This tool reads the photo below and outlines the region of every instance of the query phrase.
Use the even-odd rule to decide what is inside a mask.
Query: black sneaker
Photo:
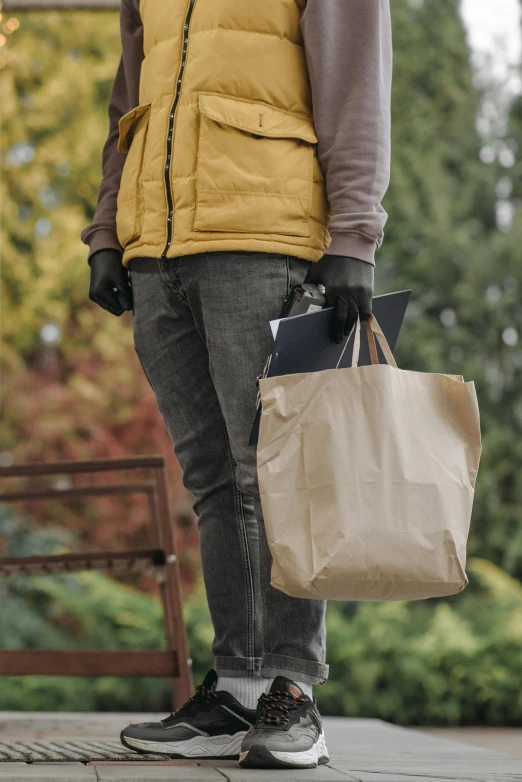
[[[236,700],[234,696],[226,691],[215,692],[217,674],[212,668],[207,674],[202,684],[197,685],[195,694],[188,699],[186,703],[165,719],[159,722],[131,724],[122,731],[120,737],[122,744],[129,749],[142,753],[164,754],[170,757],[196,759],[201,758],[238,759],[241,742],[256,718],[256,710],[246,708]]]
[[[307,697],[295,682],[283,676],[277,676],[272,683],[269,692],[260,696],[257,706],[256,722],[248,731],[241,744],[239,766],[254,768],[315,768],[318,764],[327,763],[329,759],[320,715],[318,711],[316,699]]]

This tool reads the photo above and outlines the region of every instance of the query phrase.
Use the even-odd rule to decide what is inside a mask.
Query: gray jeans
[[[203,575],[214,632],[212,650],[218,675],[274,677],[279,674],[307,683],[322,683],[327,680],[325,615],[326,601],[290,597],[270,585],[271,554],[267,544],[258,490],[255,446],[247,445],[255,411],[256,376],[261,373],[273,343],[268,320],[279,317],[284,300],[294,285],[302,282],[312,262],[283,254],[235,251],[202,253],[171,259],[135,258],[129,264],[134,303],[133,314],[134,345],[142,367],[153,390],[183,473],[183,484],[194,497],[194,510],[197,514]]]

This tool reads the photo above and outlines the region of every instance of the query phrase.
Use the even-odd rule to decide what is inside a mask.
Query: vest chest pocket
[[[302,116],[291,114],[263,103],[236,99],[229,96],[199,93],[200,118],[196,183],[196,208],[193,229],[197,231],[212,231],[310,236],[309,221],[312,201],[314,145],[317,141],[312,120]]]
[[[127,153],[123,168],[117,198],[116,228],[119,242],[124,247],[140,236],[143,219],[143,212],[144,206],[142,188],[143,160],[146,139],[149,122],[151,102],[138,106],[120,118],[119,127],[118,152]]]

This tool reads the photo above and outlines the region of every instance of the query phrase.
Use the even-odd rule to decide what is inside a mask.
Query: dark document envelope
[[[330,319],[333,315],[332,307],[313,313],[300,315],[280,320],[266,377],[325,370],[335,368],[345,346],[346,339],[337,345],[329,337]],[[385,335],[391,350],[394,351],[412,289],[405,290],[374,296],[372,300],[372,310]],[[361,339],[359,365],[367,365],[371,364],[366,333],[366,324],[363,320],[361,324]],[[261,410],[261,404],[256,412],[248,445],[257,445]],[[339,367],[350,367],[355,333],[350,338]],[[380,347],[376,340],[379,363],[386,363]]]

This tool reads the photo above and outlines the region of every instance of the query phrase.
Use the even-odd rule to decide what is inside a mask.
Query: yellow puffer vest
[[[332,240],[326,226],[329,218],[324,179],[317,159],[317,141],[313,121],[311,92],[299,21],[303,0],[141,0],[140,10],[144,31],[144,58],[140,76],[139,105],[119,120],[118,152],[127,153],[118,194],[116,224],[119,241],[124,248],[123,265],[138,256],[170,258],[207,251],[241,250],[284,253],[317,262]]]

